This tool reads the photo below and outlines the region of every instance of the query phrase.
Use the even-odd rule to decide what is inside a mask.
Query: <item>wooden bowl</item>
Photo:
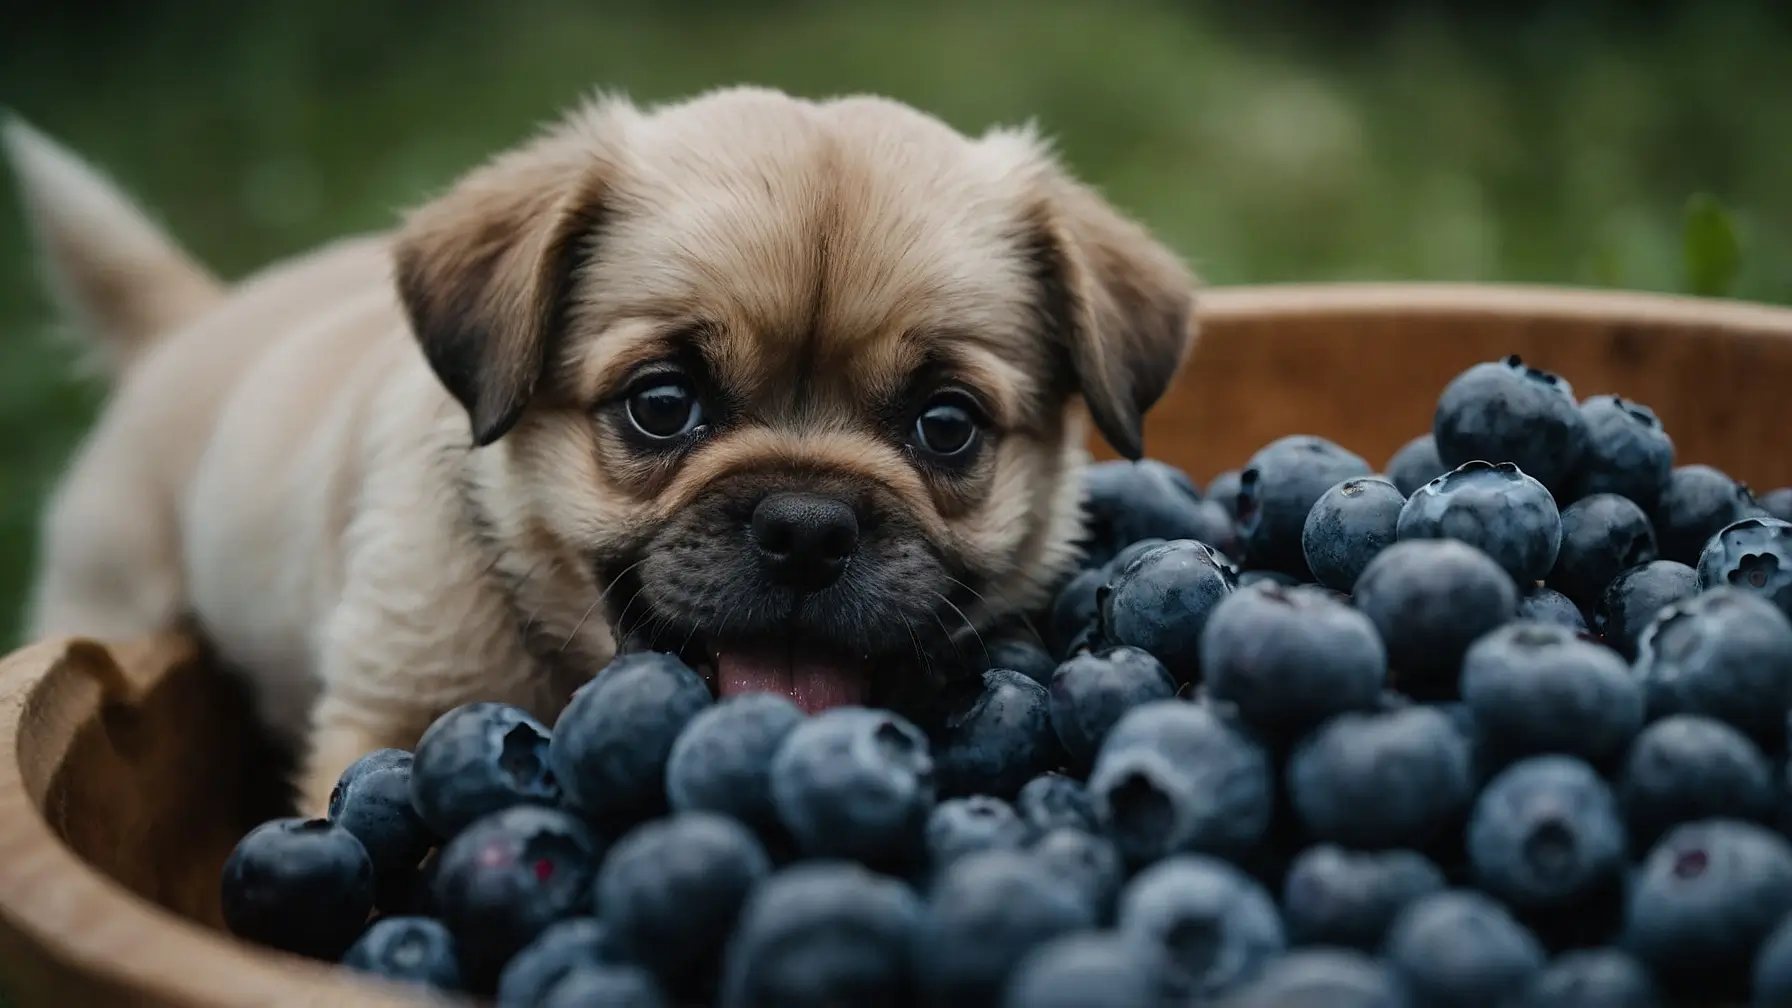
[[[184,634],[172,633],[161,639],[105,645],[75,639],[37,643],[0,662],[0,869],[0,992],[21,1006],[157,1005],[177,1008],[320,1005],[342,1008],[406,1003],[388,989],[310,962],[249,947],[219,932],[218,869],[238,836],[283,809],[276,763],[249,730],[245,699]],[[1569,290],[1451,285],[1347,285],[1215,289],[1204,298],[1203,331],[1192,360],[1148,423],[1147,450],[1203,479],[1243,463],[1254,449],[1285,433],[1322,433],[1379,464],[1409,437],[1428,429],[1437,393],[1452,376],[1473,363],[1512,353],[1567,376],[1580,395],[1614,391],[1654,406],[1676,441],[1680,462],[1707,462],[1762,488],[1792,483],[1792,452],[1784,448],[1783,396],[1792,389],[1792,311],[1743,303]]]

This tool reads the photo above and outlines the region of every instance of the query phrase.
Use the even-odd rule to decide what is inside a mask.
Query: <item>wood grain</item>
[[[39,643],[0,661],[0,990],[22,1008],[119,1005],[197,1008],[322,1005],[355,1008],[413,1003],[321,965],[253,948],[220,933],[217,890],[220,864],[243,831],[282,810],[281,759],[252,735],[245,698],[185,634],[111,646],[73,639]],[[1675,440],[1680,462],[1709,462],[1763,489],[1792,482],[1792,456],[1781,411],[1792,385],[1792,311],[1742,303],[1575,290],[1449,285],[1331,285],[1208,290],[1199,311],[1202,332],[1190,361],[1147,423],[1147,450],[1205,480],[1281,434],[1326,434],[1380,466],[1403,441],[1428,429],[1437,394],[1451,377],[1473,363],[1513,353],[1566,376],[1580,395],[1615,391],[1655,407]]]

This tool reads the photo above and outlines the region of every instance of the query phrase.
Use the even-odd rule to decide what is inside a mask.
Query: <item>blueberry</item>
[[[1792,1003],[1792,915],[1788,915],[1769,934],[1760,947],[1752,968],[1752,1004],[1757,1008],[1779,1008]]]
[[[1238,497],[1241,487],[1241,469],[1224,470],[1210,480],[1206,489],[1206,499],[1221,504],[1235,523],[1238,519]]]
[[[1785,741],[1787,709],[1792,707],[1792,621],[1762,597],[1737,589],[1720,586],[1663,609],[1641,634],[1635,668],[1644,683],[1651,717],[1677,713],[1704,714],[1732,724],[1768,750],[1777,751]]]
[[[1314,589],[1261,586],[1239,591],[1216,607],[1202,640],[1201,657],[1209,697],[1234,705],[1242,719],[1273,738],[1301,735],[1334,713],[1374,709],[1387,674],[1387,653],[1373,623],[1362,613]]]
[[[1394,921],[1385,944],[1384,957],[1405,982],[1414,1004],[1478,1008],[1502,1005],[1529,986],[1545,967],[1545,952],[1537,939],[1494,900],[1476,891],[1448,890],[1419,898],[1407,906]]]
[[[1782,487],[1769,491],[1759,497],[1758,506],[1770,516],[1783,521],[1792,522],[1792,487]]]
[[[1261,842],[1269,826],[1275,799],[1271,763],[1266,751],[1207,706],[1166,699],[1135,708],[1116,724],[1101,748],[1089,781],[1089,791],[1098,817],[1129,863],[1140,866],[1177,852],[1192,852],[1240,857]]]
[[[1080,571],[1060,588],[1051,607],[1048,627],[1050,642],[1058,655],[1065,656],[1073,653],[1076,638],[1093,624],[1098,612],[1097,601],[1098,590],[1107,583],[1108,573],[1105,566],[1097,566]]]
[[[1286,937],[1275,904],[1259,884],[1229,863],[1202,855],[1184,854],[1162,859],[1136,875],[1121,892],[1117,917],[1117,931],[1157,947],[1164,959],[1166,1003],[1176,1004],[1201,1003],[1224,995],[1254,980],[1268,963],[1286,949]]]
[[[774,874],[749,898],[725,954],[724,984],[718,1003],[722,1008],[826,1008],[848,1005],[872,1008],[897,1008],[913,1003],[914,946],[922,911],[921,902],[907,885],[848,862],[823,860],[800,863]]]
[[[623,828],[657,814],[667,807],[665,788],[667,763],[678,735],[696,714],[711,704],[709,690],[699,675],[673,655],[643,651],[618,657],[576,692],[558,719],[549,749],[549,760],[570,804],[593,821],[609,828]]]
[[[1325,724],[1293,751],[1286,774],[1293,809],[1315,839],[1366,849],[1421,848],[1467,808],[1474,782],[1469,743],[1446,715],[1431,707],[1417,706],[1384,713],[1340,715]]]
[[[1150,537],[1134,541],[1122,547],[1102,568],[1107,576],[1105,583],[1111,583],[1112,579],[1139,557],[1170,541],[1160,537]]]
[[[1698,593],[1697,574],[1690,566],[1674,561],[1657,559],[1621,573],[1607,586],[1597,609],[1594,626],[1606,644],[1630,660],[1635,658],[1638,639],[1644,629],[1662,608]]]
[[[751,890],[772,871],[767,853],[752,833],[734,820],[709,812],[687,812],[639,825],[618,840],[604,861],[595,881],[597,914],[632,960],[648,966],[668,987],[685,992],[700,989],[714,966]]]
[[[1039,836],[1028,849],[1032,857],[1041,864],[1049,875],[1063,880],[1075,887],[1092,909],[1097,921],[1108,921],[1125,876],[1125,866],[1117,847],[1110,839],[1078,829],[1060,827]]]
[[[1551,588],[1537,588],[1520,600],[1515,617],[1519,621],[1546,623],[1561,626],[1577,633],[1586,633],[1589,627],[1579,607],[1565,595]]]
[[[1282,909],[1291,942],[1300,945],[1326,945],[1353,948],[1368,952],[1378,951],[1393,920],[1408,903],[1446,887],[1444,875],[1429,859],[1413,851],[1356,852],[1331,844],[1316,844],[1298,855],[1284,877]]]
[[[1446,539],[1397,542],[1375,558],[1358,581],[1353,597],[1355,605],[1374,623],[1385,644],[1394,685],[1417,699],[1450,699],[1457,695],[1461,659],[1472,641],[1514,617],[1519,595],[1511,578],[1488,555],[1464,543]]]
[[[536,1003],[536,1008],[591,1008],[596,1005],[605,1008],[664,1008],[671,1003],[649,973],[637,966],[622,964],[588,964],[575,967],[545,992]]]
[[[1100,597],[1099,626],[1104,642],[1140,648],[1159,660],[1179,683],[1199,680],[1201,633],[1214,609],[1235,590],[1235,575],[1208,545],[1190,539],[1164,543],[1141,554],[1116,573]]]
[[[1662,558],[1694,566],[1710,537],[1726,526],[1751,516],[1755,508],[1754,499],[1748,488],[1717,469],[1704,465],[1690,465],[1674,468],[1666,488],[1651,512]]]
[[[1648,853],[1633,884],[1626,909],[1625,944],[1669,989],[1696,990],[1703,999],[1739,998],[1758,950],[1792,907],[1792,846],[1782,837],[1758,825],[1734,820],[1712,819],[1675,827]]]
[[[1016,671],[1044,685],[1048,685],[1058,663],[1043,646],[1032,639],[1013,636],[1004,636],[989,640],[987,647],[989,668]]]
[[[916,947],[916,961],[925,1004],[944,1006],[985,1006],[998,1003],[1012,970],[1033,948],[1054,937],[1095,926],[1093,913],[1080,891],[1048,873],[1043,864],[1021,852],[994,850],[966,856],[947,866],[935,881],[922,916]]]
[[[1576,755],[1602,766],[1620,757],[1643,724],[1645,707],[1643,689],[1623,659],[1607,647],[1582,639],[1565,627],[1545,623],[1513,622],[1492,631],[1471,645],[1463,661],[1461,692],[1500,762],[1546,752]]]
[[[777,815],[771,796],[770,774],[772,761],[781,743],[806,717],[787,697],[769,693],[745,693],[728,697],[694,715],[677,736],[666,765],[666,795],[674,811],[708,811],[730,816],[765,835],[778,830]]]
[[[1063,749],[1073,766],[1087,768],[1110,729],[1127,711],[1143,704],[1176,696],[1177,685],[1162,664],[1149,653],[1135,647],[1121,646],[1071,657],[1055,671],[1049,692],[1051,722]]]
[[[1645,727],[1632,745],[1619,781],[1619,798],[1639,851],[1648,849],[1670,828],[1688,822],[1720,817],[1765,821],[1775,812],[1776,795],[1772,768],[1760,750],[1737,730],[1715,719],[1694,715],[1670,715]]]
[[[481,702],[461,706],[441,716],[421,735],[411,769],[411,800],[419,817],[436,837],[451,838],[476,819],[517,804],[557,805],[561,798],[561,786],[549,764],[550,731],[521,708],[499,703]]]
[[[1544,485],[1510,462],[1469,461],[1420,488],[1406,501],[1398,520],[1398,539],[1455,539],[1474,546],[1493,558],[1519,585],[1527,587],[1545,578],[1556,562],[1562,537],[1562,522],[1554,500]]]
[[[494,982],[503,965],[555,921],[579,914],[587,905],[599,854],[598,843],[584,823],[565,811],[521,804],[476,820],[441,848],[439,869],[432,882],[433,905],[458,942],[471,988],[484,989]]]
[[[415,916],[391,916],[375,921],[343,955],[342,965],[389,980],[422,985],[442,991],[458,991],[462,986],[455,941],[445,926],[432,918]]]
[[[1409,1002],[1400,981],[1388,967],[1358,950],[1328,948],[1302,948],[1272,960],[1257,979],[1221,1003],[1228,1008],[1406,1008]]]
[[[925,736],[913,724],[893,713],[857,707],[839,707],[810,718],[789,735],[775,757],[772,768],[772,796],[783,824],[802,852],[811,857],[848,857],[876,864],[908,861],[920,852],[926,818],[935,800],[934,764]]]
[[[1417,488],[1449,471],[1451,467],[1444,465],[1439,456],[1434,435],[1427,433],[1414,438],[1403,445],[1392,457],[1385,468],[1389,480],[1403,496],[1410,496]]]
[[[1302,552],[1315,580],[1329,588],[1348,593],[1370,561],[1397,538],[1397,524],[1407,498],[1393,483],[1375,477],[1356,477],[1333,485],[1317,500],[1305,520],[1302,535]]]
[[[1612,791],[1585,762],[1568,756],[1544,755],[1521,760],[1492,778],[1477,800],[1469,821],[1467,839],[1470,862],[1479,887],[1514,907],[1525,909],[1568,909],[1585,897],[1618,882],[1627,854],[1624,826]]]
[[[927,820],[924,837],[929,863],[936,871],[964,856],[986,850],[1019,850],[1025,846],[1030,836],[1030,829],[1011,805],[997,798],[979,795],[945,800],[934,807]]]
[[[1792,617],[1792,524],[1778,519],[1754,517],[1745,519],[1727,526],[1712,537],[1700,556],[1698,567],[1700,587],[1704,589],[1725,585],[1758,594],[1772,602],[1784,613]]]
[[[1321,437],[1294,435],[1277,439],[1254,454],[1240,476],[1238,519],[1246,560],[1250,567],[1277,570],[1306,580],[1308,573],[1302,547],[1303,526],[1316,501],[1331,487],[1344,479],[1370,475],[1372,471],[1364,459]]]
[[[1200,495],[1186,474],[1160,461],[1145,459],[1137,462],[1109,461],[1087,466],[1083,471],[1085,494],[1084,510],[1090,562],[1102,562],[1127,545],[1148,538],[1168,539],[1195,538],[1205,528],[1194,514],[1200,501]]]
[[[1588,433],[1587,449],[1581,460],[1574,488],[1576,497],[1610,493],[1620,495],[1646,508],[1654,507],[1670,482],[1675,454],[1674,445],[1655,413],[1646,406],[1612,395],[1597,395],[1585,400],[1579,408]]]
[[[604,924],[594,917],[569,917],[549,925],[508,961],[499,977],[496,1000],[500,1008],[532,1008],[546,992],[576,967],[625,961],[625,957],[619,943]]]
[[[1633,956],[1614,946],[1572,950],[1560,955],[1535,977],[1520,1002],[1522,1008],[1655,1008],[1659,1003],[1659,994],[1649,973]]]
[[[397,749],[380,749],[360,758],[343,773],[329,799],[328,818],[355,836],[362,843],[374,865],[377,886],[376,903],[388,911],[402,900],[420,862],[436,841],[412,804],[412,753]]]
[[[1097,821],[1093,807],[1083,783],[1062,773],[1048,772],[1035,777],[1022,788],[1015,802],[1017,811],[1033,831],[1040,834],[1061,827],[1085,830],[1095,830]]]
[[[374,905],[375,871],[363,845],[349,831],[322,819],[284,818],[265,822],[244,835],[223,865],[221,887],[222,917],[229,931],[241,938],[295,954],[334,961],[357,939]]]
[[[1593,612],[1607,587],[1620,573],[1656,559],[1656,547],[1652,525],[1642,509],[1625,497],[1602,493],[1584,497],[1561,512],[1561,543],[1554,568],[1548,573],[1548,584],[1570,598],[1584,612]]]
[[[1259,584],[1271,584],[1286,587],[1295,587],[1306,583],[1295,577],[1275,571],[1252,570],[1240,572],[1237,581],[1237,588],[1244,588]]]
[[[1005,1008],[1135,1008],[1155,1004],[1163,983],[1161,957],[1157,948],[1135,936],[1109,931],[1081,931],[1052,938],[1034,947],[1014,968],[1001,1005]]]
[[[1045,686],[1016,671],[995,668],[976,677],[957,680],[942,690],[934,716],[928,722],[939,793],[946,797],[976,794],[1012,798],[1028,780],[1060,763],[1059,745],[1051,720],[1050,694]]]
[[[1517,354],[1498,361],[1478,364],[1456,376],[1443,390],[1434,415],[1433,432],[1440,462],[1453,468],[1478,459],[1493,463],[1511,462],[1553,490],[1562,487],[1574,473],[1588,444],[1586,424],[1569,383],[1555,374],[1527,366]]]

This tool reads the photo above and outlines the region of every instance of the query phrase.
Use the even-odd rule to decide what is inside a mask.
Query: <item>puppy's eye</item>
[[[675,375],[649,379],[630,394],[626,401],[627,418],[637,431],[653,440],[669,440],[689,433],[702,424],[704,418],[700,399],[690,384]]]
[[[954,459],[967,454],[974,446],[980,432],[980,423],[974,407],[964,395],[957,393],[942,393],[929,400],[916,419],[912,439],[917,448],[941,459]]]

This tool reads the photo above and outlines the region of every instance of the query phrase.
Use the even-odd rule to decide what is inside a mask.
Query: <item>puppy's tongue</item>
[[[717,691],[722,697],[749,692],[764,692],[786,695],[803,711],[812,714],[834,707],[864,704],[867,693],[865,676],[839,666],[817,662],[787,659],[777,656],[738,654],[720,654],[715,657]]]

